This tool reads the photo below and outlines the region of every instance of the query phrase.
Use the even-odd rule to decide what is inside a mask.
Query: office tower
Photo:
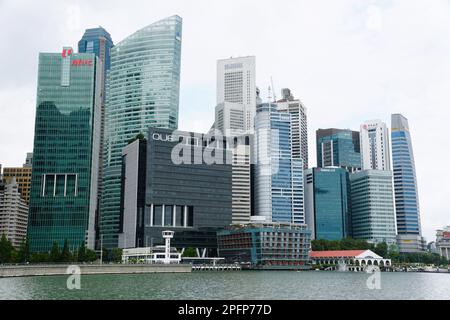
[[[123,149],[125,158],[124,169],[125,180],[124,185],[123,220],[123,239],[132,239],[136,236],[136,246],[151,246],[163,243],[162,231],[171,230],[176,233],[171,241],[172,246],[181,249],[192,247],[198,250],[203,255],[215,254],[217,249],[217,230],[231,224],[232,220],[232,167],[230,163],[231,151],[224,149],[225,145],[222,141],[216,141],[215,150],[217,163],[210,163],[204,155],[208,152],[206,147],[211,145],[213,138],[199,133],[176,131],[158,128],[149,128],[148,139],[146,147],[146,170],[138,155],[145,151],[141,141],[135,141]],[[135,171],[147,171],[145,178],[145,188],[140,187],[138,179],[143,176]],[[142,216],[141,203],[138,196],[145,193],[145,210]],[[132,247],[131,243],[127,240],[126,247]],[[143,229],[143,236],[139,235]],[[125,225],[131,222],[131,226]]]
[[[388,244],[396,244],[396,234],[395,217],[392,182],[392,172],[385,170],[366,170],[350,174],[351,193],[352,231],[353,238],[366,240],[372,243],[385,242]]]
[[[241,135],[243,136],[233,137],[233,144],[230,148],[233,156],[232,169],[232,224],[246,224],[250,222],[252,208],[251,195],[251,145],[253,141],[253,135]]]
[[[91,53],[74,53],[72,48],[64,47],[62,53],[40,53],[39,58],[39,66],[35,130],[28,234],[31,251],[48,251],[55,240],[61,247],[66,238],[71,248],[77,248],[84,242],[88,248],[94,248],[95,232],[95,211],[97,204],[97,190],[99,162],[101,103],[102,62]]]
[[[306,223],[312,231],[312,239],[339,240],[350,236],[351,221],[350,220],[350,191],[349,174],[345,169],[339,168],[314,168],[305,170],[305,217]]]
[[[102,190],[103,164],[104,144],[105,116],[105,100],[106,96],[105,92],[106,82],[106,75],[110,68],[110,56],[111,50],[114,45],[110,35],[102,26],[97,28],[87,29],[82,38],[78,43],[78,49],[79,53],[94,53],[103,63],[102,87],[101,90],[102,100],[101,115],[100,144],[100,164],[98,178],[99,176],[98,189],[98,197],[100,202]],[[98,213],[97,211],[96,222],[96,228],[98,228]]]
[[[320,129],[316,131],[317,161],[318,167],[340,167],[352,172],[359,171],[361,167],[360,140],[360,133],[356,131],[352,131],[348,129],[337,129],[331,128],[329,129]]]
[[[302,159],[304,168],[307,169],[309,161],[308,156],[308,139],[307,116],[307,109],[300,100],[294,98],[289,89],[282,89],[282,99],[277,101],[277,110],[281,112],[287,112],[291,114],[292,140],[292,155],[294,159]]]
[[[255,140],[253,153],[255,157],[255,182],[254,186],[255,204],[255,215],[267,222],[304,223],[303,174],[303,165],[301,159],[294,159],[292,156],[292,147],[291,114],[277,111],[277,105],[264,103],[257,107],[257,114],[255,118]]]
[[[360,135],[362,166],[362,170],[391,170],[390,161],[390,157],[389,136],[388,129],[385,123],[379,120],[374,120],[368,121],[361,125],[360,131]]]
[[[28,153],[27,154],[25,164],[23,164],[23,167],[32,167],[33,158],[33,154],[34,153],[30,152]]]
[[[422,237],[421,228],[419,202],[414,157],[411,138],[408,121],[402,114],[393,114],[391,120],[391,130],[392,152],[394,182],[395,200],[398,240],[399,252],[413,252],[424,251],[426,243]]]
[[[436,231],[436,249],[438,254],[448,260],[450,260],[450,226],[448,226],[444,228]]]
[[[32,167],[26,163],[21,167],[5,167],[3,170],[3,178],[6,183],[11,183],[14,178],[17,184],[19,192],[27,204],[28,206],[29,202],[31,185]]]
[[[242,57],[219,60],[217,64],[217,97],[216,120],[215,124],[217,129],[224,135],[232,135],[236,133],[252,132],[254,125],[254,119],[256,112],[257,92],[256,83],[255,60],[253,55],[248,57]]]
[[[122,41],[111,50],[111,67],[107,77],[104,156],[103,165],[102,196],[100,210],[101,219],[100,230],[103,245],[108,248],[117,247],[120,224],[120,206],[122,155],[122,150],[127,144],[128,140],[140,133],[146,135],[149,126],[173,129],[178,127],[178,117],[182,23],[182,19],[177,16],[172,16],[145,27]]]
[[[28,220],[28,207],[26,203],[22,198],[19,192],[19,187],[14,178],[12,178],[11,182],[6,184],[0,181],[0,237],[4,234],[17,250],[26,237]]]

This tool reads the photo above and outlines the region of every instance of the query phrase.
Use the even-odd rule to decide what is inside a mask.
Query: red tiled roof
[[[313,258],[320,258],[339,257],[353,257],[357,256],[368,250],[337,250],[335,251],[311,251],[310,253],[310,257]]]

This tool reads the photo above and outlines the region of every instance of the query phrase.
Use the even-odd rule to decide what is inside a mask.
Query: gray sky
[[[289,87],[295,96],[301,99],[308,108],[310,144],[310,165],[315,166],[315,129],[333,127],[357,129],[364,120],[380,119],[390,124],[390,113],[402,113],[409,119],[415,154],[420,196],[423,233],[429,241],[434,240],[436,229],[450,224],[449,196],[450,166],[442,159],[450,159],[450,136],[447,128],[450,112],[450,2],[446,0],[295,0],[259,1],[210,0],[152,1],[78,0],[65,1],[47,0],[0,0],[0,163],[6,166],[17,166],[24,163],[26,152],[32,151],[33,141],[38,52],[59,52],[63,46],[69,45],[75,48],[85,29],[101,25],[109,31],[116,43],[137,30],[160,19],[175,14],[183,17],[183,33],[180,108],[180,129],[199,131],[207,131],[214,120],[216,73],[216,60],[232,56],[255,55],[257,63],[257,83],[265,100],[272,75],[277,95],[282,87]]]

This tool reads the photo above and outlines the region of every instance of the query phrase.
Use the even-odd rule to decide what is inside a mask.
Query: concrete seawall
[[[190,273],[192,269],[191,265],[128,265],[114,264],[92,265],[76,265],[80,267],[82,275],[95,274],[134,274],[157,273]],[[66,275],[66,272],[69,265],[28,265],[26,266],[0,266],[0,278],[5,277],[16,277],[37,276]]]

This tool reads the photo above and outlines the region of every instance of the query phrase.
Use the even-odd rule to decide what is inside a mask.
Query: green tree
[[[45,252],[36,252],[30,254],[30,262],[33,263],[38,263],[49,262],[50,260],[50,258],[49,253]]]
[[[21,263],[25,263],[29,261],[30,260],[30,256],[29,243],[28,238],[24,239],[20,246],[19,250],[17,254],[17,262]]]
[[[190,247],[185,249],[182,255],[184,257],[197,257],[197,252],[194,248]]]
[[[13,253],[14,249],[10,241],[7,239],[5,234],[3,234],[0,241],[0,264],[9,263],[13,262],[12,261]]]
[[[129,140],[128,139],[128,144],[130,144],[137,140],[145,140],[145,137],[143,133],[142,132],[140,133],[133,138]]]
[[[383,258],[388,256],[388,247],[386,243],[385,242],[381,242],[376,245],[373,251],[380,256],[383,257]]]
[[[68,245],[68,240],[66,239],[65,238],[63,248],[61,254],[60,261],[63,262],[68,263],[66,262],[71,262],[72,258],[72,255]]]
[[[77,261],[80,262],[86,262],[87,260],[86,253],[86,249],[85,244],[86,243],[82,242],[78,250],[77,257]]]
[[[61,254],[58,243],[55,241],[54,241],[51,249],[49,258],[50,262],[60,262],[61,260]]]
[[[111,254],[111,258],[112,262],[113,262],[117,263],[122,261],[122,249],[118,248],[113,248]]]
[[[89,262],[93,262],[97,260],[97,256],[96,252],[90,249],[86,249],[85,257],[85,261]]]

